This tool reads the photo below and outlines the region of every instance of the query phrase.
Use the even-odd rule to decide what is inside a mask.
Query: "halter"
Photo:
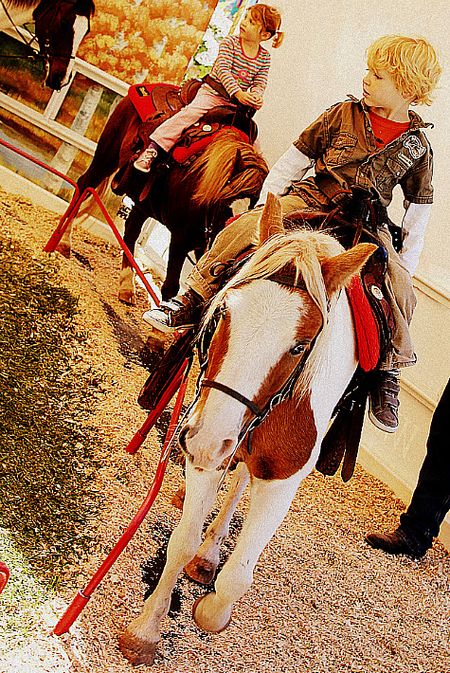
[[[254,415],[243,427],[240,431],[236,445],[230,457],[219,484],[219,489],[231,464],[233,458],[244,439],[248,439],[247,452],[252,454],[252,436],[254,429],[262,423],[276,406],[286,399],[291,399],[294,388],[300,374],[304,368],[318,335],[312,340],[308,351],[305,347],[297,353],[303,352],[303,356],[296,365],[280,389],[271,396],[264,407],[260,408],[251,400],[235,389],[212,379],[204,379],[203,374],[207,368],[208,360],[207,352],[212,338],[216,330],[222,312],[220,308],[214,314],[200,336],[198,346],[201,369],[197,385],[197,392],[194,404],[200,394],[202,388],[208,388],[215,389],[231,397],[251,410]],[[268,279],[295,289],[306,289],[304,283],[294,279],[293,274],[283,269]]]
[[[25,28],[28,34],[29,39],[24,36],[12,17],[5,4],[4,0],[0,0],[1,6],[12,27],[26,47],[31,49],[32,53],[24,56],[14,55],[0,54],[0,58],[17,59],[26,59],[35,58],[39,55],[46,60],[52,57],[62,56],[70,60],[75,60],[75,54],[72,53],[68,56],[56,53],[50,52],[50,41],[47,36],[41,48],[37,36],[26,27]],[[55,9],[56,1],[52,4],[46,5],[45,0],[41,0],[33,11],[32,16],[35,23],[37,18],[42,19],[46,14]],[[63,0],[58,4],[76,5],[78,0]],[[88,29],[85,35],[89,34],[91,25],[90,22],[91,11],[87,17]],[[39,48],[37,50],[32,43],[37,43]]]
[[[1,6],[6,16],[20,39],[26,46],[32,50],[32,53],[24,56],[19,56],[0,54],[0,58],[6,58],[27,59],[34,58],[40,53],[32,46],[33,42],[37,42],[37,38],[29,29],[25,27],[27,31],[29,36],[29,40],[28,41],[19,29],[17,25],[14,21],[3,0],[0,0]]]

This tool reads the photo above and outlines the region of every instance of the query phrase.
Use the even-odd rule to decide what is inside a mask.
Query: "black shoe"
[[[369,399],[369,418],[376,427],[386,432],[393,433],[398,429],[398,410],[399,404],[398,395],[400,390],[399,381],[399,374],[395,371],[379,371],[376,376],[376,380],[370,392]]]
[[[160,307],[147,311],[143,316],[143,320],[159,331],[166,333],[171,333],[178,330],[190,328],[199,323],[202,312],[203,298],[191,289],[184,294],[176,297],[166,302],[161,302]]]
[[[384,534],[374,533],[370,533],[365,536],[365,539],[371,547],[382,550],[390,554],[404,554],[416,559],[423,557],[429,547],[422,547],[416,544],[413,540],[408,537],[401,527],[399,527],[391,533]]]

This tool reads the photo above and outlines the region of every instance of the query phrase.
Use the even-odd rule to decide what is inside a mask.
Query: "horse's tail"
[[[249,144],[243,141],[239,135],[234,130],[226,130],[219,134],[215,140],[211,142],[204,152],[194,161],[188,172],[187,176],[195,177],[197,183],[192,198],[198,206],[210,206],[220,201],[227,201],[231,202],[238,198],[258,195],[268,171],[268,166],[263,157]]]

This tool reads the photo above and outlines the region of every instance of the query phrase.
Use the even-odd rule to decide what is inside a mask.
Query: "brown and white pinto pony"
[[[93,0],[3,0],[0,4],[0,31],[8,29],[14,29],[26,23],[35,22],[35,32],[39,47],[40,54],[44,58],[46,71],[45,78],[45,85],[55,90],[59,90],[64,86],[69,83],[73,67],[75,55],[82,40],[89,31],[90,27],[90,20],[95,8]]]
[[[300,483],[313,470],[333,410],[357,367],[353,322],[346,294],[342,289],[361,268],[376,248],[373,244],[360,244],[346,252],[330,234],[307,230],[283,231],[280,201],[270,194],[259,224],[261,245],[252,257],[218,294],[209,308],[206,320],[215,314],[220,315],[208,351],[208,360],[199,396],[180,435],[180,442],[186,454],[186,494],[182,516],[169,541],[166,565],[155,591],[145,602],[142,614],[132,621],[120,639],[121,652],[134,664],[152,663],[160,634],[160,625],[169,608],[171,592],[183,566],[196,579],[209,578],[217,567],[220,542],[227,533],[229,519],[247,483],[252,482],[249,510],[235,548],[217,577],[213,591],[197,600],[193,608],[193,618],[200,628],[215,633],[222,631],[229,623],[234,605],[251,586],[256,561],[284,518]],[[253,432],[251,452],[245,440],[239,445],[240,434],[254,414],[248,401],[263,410],[297,366],[300,373],[292,394],[278,404]],[[232,488],[217,521],[212,523],[201,546],[202,525],[213,504],[227,464],[237,447],[236,457],[240,462],[234,476]],[[242,395],[240,400],[228,393],[232,389]],[[218,383],[221,388],[211,387],[211,382]]]

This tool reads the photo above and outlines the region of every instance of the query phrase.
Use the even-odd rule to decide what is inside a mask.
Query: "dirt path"
[[[117,250],[78,231],[75,237],[76,254],[71,260],[51,259],[40,251],[58,221],[55,215],[1,191],[0,238],[29,249],[34,264],[53,268],[52,279],[79,299],[75,327],[80,337],[72,365],[86,391],[85,412],[80,421],[80,447],[67,445],[68,456],[77,456],[77,471],[83,511],[78,530],[89,541],[79,550],[75,533],[72,544],[64,538],[59,557],[48,556],[58,549],[57,521],[70,514],[63,508],[46,516],[48,530],[54,530],[51,550],[40,547],[44,531],[32,531],[39,555],[8,525],[10,509],[20,508],[14,500],[3,501],[0,553],[11,563],[12,577],[0,600],[0,647],[0,673],[124,673],[132,669],[117,650],[117,638],[132,617],[139,613],[147,583],[155,577],[162,562],[162,549],[180,514],[169,502],[181,482],[180,468],[171,462],[160,495],[143,525],[93,596],[70,633],[55,639],[49,632],[76,592],[86,584],[144,499],[158,461],[163,423],[152,431],[143,448],[133,457],[122,450],[146,417],[135,401],[159,343],[144,348],[151,331],[140,318],[147,305],[142,293],[137,307],[129,309],[116,301],[115,288],[120,262]],[[282,673],[449,673],[450,557],[439,543],[419,563],[403,557],[392,558],[368,548],[362,537],[370,529],[395,527],[403,506],[386,487],[359,468],[349,485],[313,473],[299,490],[287,518],[261,557],[252,588],[238,605],[229,628],[221,635],[204,634],[195,627],[189,615],[193,600],[205,590],[181,578],[170,615],[166,621],[154,673]],[[232,538],[238,533],[248,503],[245,498],[237,513]],[[33,478],[26,466],[13,478],[20,482]],[[30,457],[37,448],[38,426],[26,452]],[[37,507],[31,501],[19,506]]]

